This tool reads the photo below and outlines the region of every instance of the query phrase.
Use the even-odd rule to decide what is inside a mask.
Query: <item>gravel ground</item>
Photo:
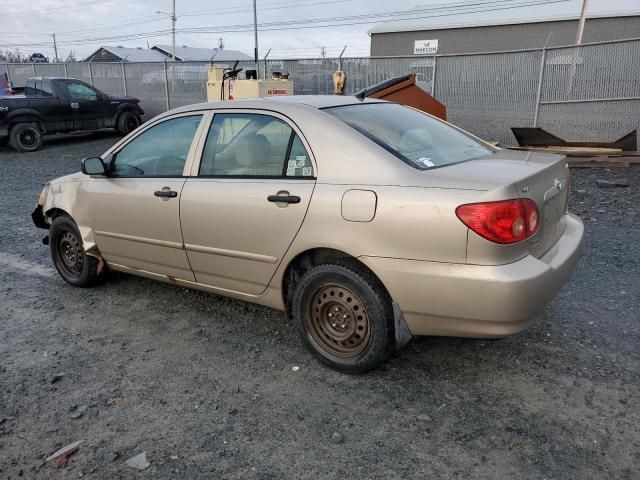
[[[523,333],[500,341],[430,338],[418,339],[380,370],[364,376],[347,376],[322,367],[305,351],[293,328],[281,313],[257,306],[124,275],[116,275],[102,287],[84,290],[66,285],[54,271],[46,249],[40,241],[45,232],[34,227],[29,216],[44,181],[78,170],[80,158],[104,152],[118,137],[103,134],[50,142],[37,154],[19,154],[0,146],[0,221],[5,225],[0,243],[0,478],[132,478],[177,479],[401,478],[640,479],[640,214],[640,168],[614,170],[574,170],[572,207],[587,223],[585,250],[577,271],[536,323]],[[57,449],[79,439],[83,442],[64,470],[44,459]],[[124,461],[143,450],[151,466],[143,472],[134,471]],[[595,180],[627,177],[628,188],[598,189]]]

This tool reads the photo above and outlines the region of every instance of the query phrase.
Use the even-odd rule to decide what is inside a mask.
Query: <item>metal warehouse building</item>
[[[535,10],[521,9],[468,13],[460,15],[436,15],[428,17],[423,13],[416,13],[416,18],[412,20],[391,21],[380,24],[369,30],[371,38],[371,56],[403,56],[417,54],[433,53],[437,45],[437,54],[447,54],[500,51],[570,45],[575,44],[579,18],[579,10],[573,14],[544,5]],[[582,42],[586,43],[635,38],[640,38],[640,0],[632,8],[616,12],[588,12]],[[526,11],[532,15],[527,18]]]

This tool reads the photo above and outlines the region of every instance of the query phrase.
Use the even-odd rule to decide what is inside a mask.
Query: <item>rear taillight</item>
[[[508,200],[460,205],[456,210],[456,214],[461,221],[473,231],[482,237],[493,242],[503,244],[510,244],[519,242],[534,235],[537,231],[539,226],[539,216],[536,203],[529,199],[514,199]]]

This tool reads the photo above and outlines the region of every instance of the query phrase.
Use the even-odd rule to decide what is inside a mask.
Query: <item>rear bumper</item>
[[[432,335],[489,338],[511,335],[527,327],[535,315],[539,313],[560,290],[575,267],[580,254],[584,229],[582,222],[576,217],[569,214],[566,219],[565,232],[551,249],[541,258],[529,256],[510,264],[494,266],[468,265],[373,257],[361,257],[362,261],[378,275],[403,313],[409,329],[413,335]]]

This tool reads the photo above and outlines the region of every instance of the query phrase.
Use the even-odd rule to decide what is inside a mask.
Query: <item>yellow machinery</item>
[[[285,78],[273,78],[269,80],[241,79],[237,79],[237,70],[229,71],[228,69],[210,66],[208,70],[207,93],[207,98],[209,102],[232,99],[260,97],[282,95],[293,95],[293,82]],[[229,73],[235,74],[229,77]]]

